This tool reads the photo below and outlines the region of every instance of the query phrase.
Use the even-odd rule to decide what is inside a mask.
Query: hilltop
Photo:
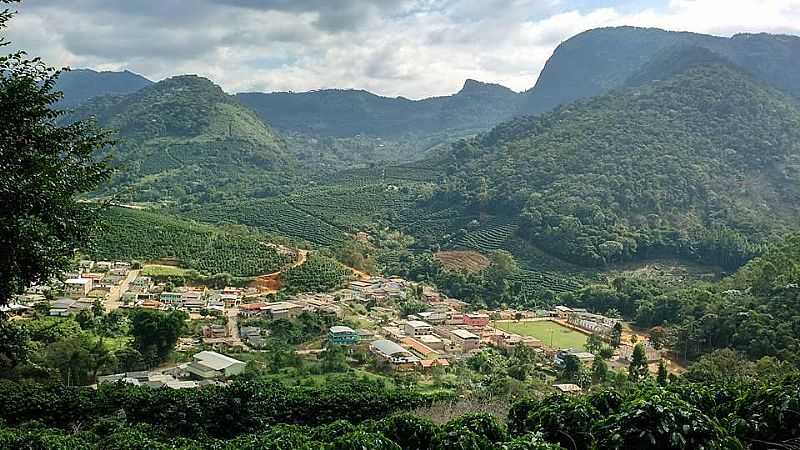
[[[521,113],[541,113],[576,100],[601,95],[622,86],[649,61],[661,52],[674,47],[696,46],[706,49],[739,66],[754,78],[767,83],[795,98],[800,98],[800,37],[768,34],[738,34],[728,38],[694,33],[669,31],[653,28],[623,27],[593,29],[579,34],[559,45],[547,62],[533,88],[525,93],[526,98]]]
[[[181,76],[165,80],[126,96],[108,96],[94,98],[77,109],[72,117],[83,118],[94,116],[101,126],[114,130],[118,133],[119,144],[111,151],[115,164],[120,170],[102,194],[117,194],[132,190],[125,196],[142,201],[202,201],[223,196],[233,192],[258,196],[279,192],[282,186],[292,175],[293,158],[288,154],[285,142],[253,113],[208,80],[197,76]]]

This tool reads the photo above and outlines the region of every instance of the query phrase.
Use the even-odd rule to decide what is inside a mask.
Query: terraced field
[[[506,244],[514,234],[518,228],[516,221],[509,221],[504,218],[496,218],[484,224],[481,224],[480,228],[467,234],[456,243],[458,247],[474,249],[480,251],[490,251],[505,248]]]

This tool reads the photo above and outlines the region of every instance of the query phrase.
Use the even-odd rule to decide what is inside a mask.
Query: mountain
[[[284,92],[268,93],[245,93],[237,94],[238,99],[257,113],[263,120],[281,130],[340,137],[362,134],[386,137],[394,137],[406,134],[420,134],[452,130],[484,130],[514,115],[521,96],[513,91],[500,85],[483,83],[473,80],[467,80],[459,92],[450,96],[437,97],[414,101],[402,97],[394,98],[382,97],[363,90],[322,90],[299,93]]]
[[[284,141],[250,111],[207,79],[191,75],[169,78],[129,95],[97,97],[90,100],[76,110],[72,118],[96,117],[101,126],[117,131],[120,143],[112,150],[114,162],[120,169],[102,194],[117,194],[127,192],[125,197],[141,201],[174,201],[219,199],[232,192],[257,196],[279,192],[292,175],[293,160],[287,152]]]
[[[62,72],[57,81],[56,90],[63,92],[65,96],[60,103],[61,107],[70,108],[75,107],[89,99],[97,96],[130,94],[153,84],[153,82],[137,74],[128,71],[120,72],[99,72],[89,69],[76,69]]]
[[[560,44],[544,67],[534,88],[525,93],[526,98],[521,111],[525,113],[541,113],[582,98],[597,96],[621,86],[657,54],[672,47],[693,46],[705,48],[737,65],[756,79],[766,82],[795,98],[800,98],[800,37],[794,36],[763,34],[738,34],[729,38],[684,32],[674,32],[651,28],[618,27],[591,30],[577,35]]]
[[[760,250],[755,244],[800,223],[800,113],[792,100],[728,64],[686,65],[683,70],[668,79],[619,90],[594,99],[565,106],[536,118],[518,118],[474,139],[462,141],[438,161],[430,161],[428,166],[445,168],[449,180],[439,187],[435,200],[447,207],[459,204],[474,214],[508,216],[520,221],[518,235],[551,254],[579,264],[593,266],[642,257],[672,255],[697,257],[733,269]],[[679,59],[693,61],[690,54]]]

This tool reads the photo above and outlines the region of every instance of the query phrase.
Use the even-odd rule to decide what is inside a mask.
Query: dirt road
[[[120,300],[123,294],[127,292],[129,288],[129,284],[137,277],[139,276],[140,270],[131,270],[121,284],[112,289],[109,293],[104,302],[104,306],[107,313],[117,309],[121,306]]]

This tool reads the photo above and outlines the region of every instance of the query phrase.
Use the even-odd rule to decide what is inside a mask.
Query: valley
[[[255,57],[209,26],[209,35],[227,42],[217,57],[236,54],[259,84],[236,80],[221,66],[208,66],[213,77],[178,75],[152,80],[132,72],[82,69],[60,73],[23,53],[0,57],[0,329],[0,449],[540,450],[653,449],[767,450],[797,448],[800,429],[800,175],[800,36],[742,33],[726,37],[623,26],[588,30],[558,43],[531,88],[521,92],[468,77],[453,94],[416,99],[329,87],[267,92],[269,63],[287,69],[300,60],[279,54]],[[298,3],[219,2],[218,11],[270,12],[269,23],[300,14],[305,26],[268,36],[282,47],[293,35],[377,19],[385,6],[343,7],[334,19]],[[420,75],[404,66],[389,72],[366,53],[369,64],[330,75],[349,80],[360,71],[372,73],[375,86],[407,82]],[[288,72],[297,83],[331,69],[323,64],[312,72]],[[404,21],[434,13],[430,11],[403,11]],[[15,14],[0,9],[0,32]],[[482,56],[481,66],[509,64]],[[447,41],[431,34],[432,47]],[[206,13],[205,5],[183,19]]]

